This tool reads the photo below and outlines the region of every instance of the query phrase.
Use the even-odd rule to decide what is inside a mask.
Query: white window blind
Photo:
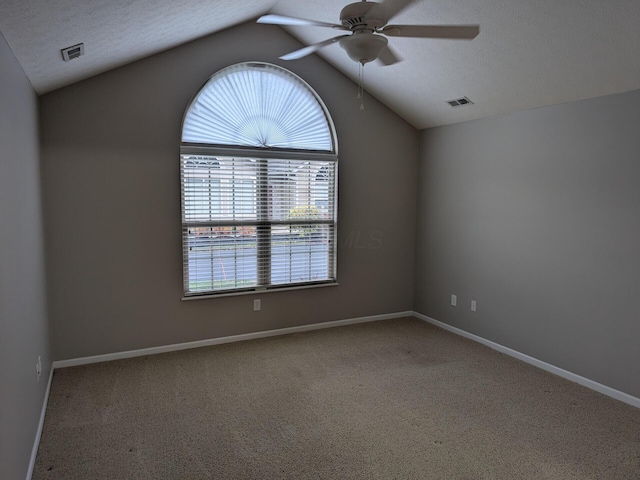
[[[268,147],[326,151],[334,151],[331,128],[323,106],[313,91],[298,77],[283,68],[261,63],[232,65],[214,75],[193,100],[184,119],[182,141],[191,143],[256,147]]]
[[[335,280],[334,234],[335,226],[335,162],[316,160],[291,160],[196,156],[182,154],[181,159],[183,194],[183,238],[185,266],[184,279],[187,294],[289,284],[301,284]]]
[[[180,160],[182,204],[183,267],[185,296],[333,282],[336,278],[336,188],[337,166],[333,128],[326,110],[313,90],[296,76],[277,66],[251,63],[233,66],[214,75],[193,100],[185,117]],[[259,150],[247,150],[258,145]]]

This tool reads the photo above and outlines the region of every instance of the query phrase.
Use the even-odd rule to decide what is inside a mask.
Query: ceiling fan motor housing
[[[348,5],[342,9],[340,16],[340,21],[343,26],[352,30],[368,29],[373,31],[384,26],[386,22],[380,18],[375,18],[375,14],[371,15],[370,12],[372,8],[380,4],[374,2],[356,2]]]
[[[388,43],[387,37],[370,33],[355,33],[351,35],[340,39],[339,44],[346,52],[351,59],[364,65],[364,64],[376,60],[380,52]]]

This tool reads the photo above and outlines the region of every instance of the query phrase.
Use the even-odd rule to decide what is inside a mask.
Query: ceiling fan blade
[[[388,46],[383,47],[381,51],[379,52],[377,60],[385,66],[390,66],[403,60]]]
[[[289,26],[318,26],[342,29],[347,29],[341,25],[295,17],[272,14],[268,14],[260,17],[257,21],[257,23]]]
[[[282,56],[278,58],[285,60],[294,60],[299,59],[312,53],[324,47],[334,43],[338,42],[341,38],[349,36],[349,33],[344,35],[340,35],[329,39],[303,48]]]
[[[418,0],[383,0],[382,2],[373,6],[367,15],[367,17],[373,17],[381,19],[386,23],[412,3]]]
[[[388,25],[377,32],[390,36],[403,37],[432,38],[463,39],[471,40],[477,36],[480,30],[479,25],[439,25],[435,26],[425,25]]]

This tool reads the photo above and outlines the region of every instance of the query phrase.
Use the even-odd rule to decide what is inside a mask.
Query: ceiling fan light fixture
[[[388,42],[387,38],[380,35],[376,35],[372,33],[357,33],[352,35],[341,38],[339,42],[340,46],[345,50],[347,54],[352,60],[360,63],[363,65],[377,59],[381,50],[387,46]]]

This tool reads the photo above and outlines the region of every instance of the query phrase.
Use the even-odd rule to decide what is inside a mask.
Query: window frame
[[[250,294],[338,285],[337,269],[338,241],[338,162],[337,141],[334,124],[326,107],[319,96],[306,82],[290,71],[279,66],[257,62],[246,62],[236,65],[266,65],[276,67],[297,79],[317,101],[324,115],[331,140],[331,150],[318,150],[271,147],[250,147],[239,145],[227,145],[180,142],[180,159],[184,155],[215,157],[224,157],[271,160],[321,161],[334,164],[333,195],[333,218],[314,221],[305,220],[300,223],[329,224],[332,228],[328,258],[328,271],[332,273],[331,278],[315,281],[293,282],[281,284],[271,284],[271,272],[260,271],[260,265],[271,265],[273,258],[271,254],[272,236],[271,227],[279,222],[268,219],[265,213],[268,203],[259,201],[260,190],[269,184],[266,175],[262,181],[257,178],[255,182],[254,195],[256,202],[256,222],[244,222],[248,226],[256,226],[257,250],[256,262],[258,286],[236,287],[217,291],[213,289],[199,292],[189,291],[189,255],[185,232],[189,227],[185,219],[185,182],[182,164],[180,168],[181,212],[183,291],[183,300]],[[183,119],[183,124],[192,106],[215,73],[196,93],[190,102]],[[264,286],[264,279],[268,276],[270,281]],[[296,224],[290,220],[287,224]],[[265,259],[269,261],[260,263]]]

